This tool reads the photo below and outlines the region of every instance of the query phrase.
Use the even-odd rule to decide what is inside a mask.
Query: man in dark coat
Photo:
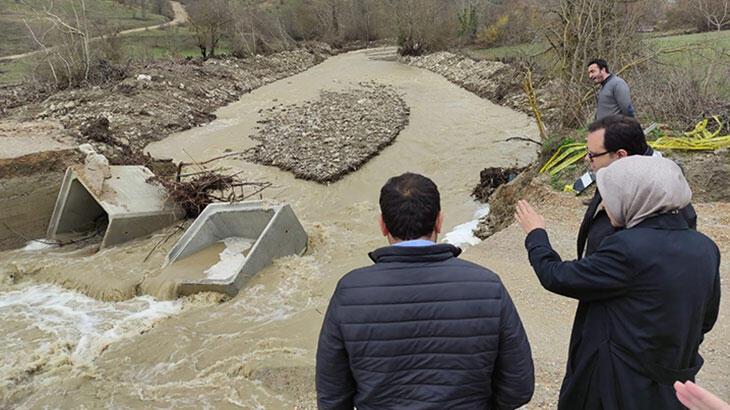
[[[639,123],[633,118],[617,115],[606,117],[591,124],[588,129],[589,133],[586,140],[587,150],[586,158],[591,169],[594,173],[620,159],[632,155],[658,155],[648,145],[643,131]],[[618,230],[612,226],[603,208],[600,206],[602,202],[601,194],[597,188],[595,193],[589,204],[581,224],[577,239],[577,258],[581,259],[583,255],[587,256],[594,252],[605,238]],[[691,229],[696,229],[696,213],[691,204],[679,211]]]
[[[449,244],[435,244],[443,220],[438,189],[430,179],[417,174],[408,173],[390,179],[381,189],[380,200],[381,215],[380,229],[391,245],[369,253],[374,265],[351,271],[340,280],[331,299],[322,327],[317,349],[316,388],[319,409],[448,409],[514,409],[528,402],[534,391],[534,372],[529,343],[516,309],[507,291],[496,274],[480,266],[458,259],[461,250]]]
[[[560,394],[558,409],[683,409],[675,397],[672,385],[675,381],[693,380],[703,363],[698,351],[705,333],[711,330],[717,318],[720,303],[719,250],[712,240],[689,228],[685,219],[677,211],[688,204],[691,194],[679,167],[668,159],[634,156],[617,162],[598,172],[598,187],[607,195],[605,204],[608,216],[615,225],[627,228],[605,238],[594,253],[578,261],[564,262],[551,246],[545,228],[544,220],[524,201],[519,202],[516,216],[527,235],[525,242],[531,264],[544,288],[552,292],[580,300],[583,316],[574,325],[567,369]]]

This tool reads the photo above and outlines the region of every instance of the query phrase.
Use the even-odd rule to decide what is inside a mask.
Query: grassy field
[[[19,83],[23,79],[26,72],[32,68],[28,64],[32,64],[27,60],[17,60],[8,62],[0,61],[0,85],[13,84]]]
[[[52,12],[64,18],[72,24],[75,22],[74,15],[74,5],[78,6],[80,2],[73,0],[56,1],[52,3],[48,0],[24,0],[22,4],[12,0],[0,0],[0,56],[18,54],[38,49],[37,45],[33,40],[24,22],[25,21],[40,32],[45,24],[44,19],[39,19],[38,13],[53,4]],[[93,36],[125,29],[148,26],[162,23],[169,20],[164,16],[145,11],[138,7],[129,7],[112,0],[85,0],[90,31]],[[52,46],[53,40],[49,38],[47,42]]]
[[[126,58],[141,60],[149,60],[163,58],[171,58],[192,56],[196,57],[201,55],[197,43],[195,33],[186,25],[182,25],[156,30],[150,30],[125,36],[120,39],[120,48],[124,53]],[[222,40],[220,45],[215,51],[217,55],[230,53],[230,48],[225,40]]]
[[[169,58],[200,57],[200,51],[197,45],[195,33],[186,25],[179,25],[160,29],[147,30],[122,36],[110,37],[92,43],[92,48],[100,57],[110,60],[115,63],[124,63],[130,61],[148,61]],[[31,72],[40,57],[36,56],[12,61],[0,61],[0,85],[13,84],[21,82],[27,74]],[[231,53],[231,46],[225,41],[221,41],[221,45],[216,50],[217,55],[227,54]]]
[[[704,52],[700,48],[708,50],[730,53],[730,29],[725,31],[666,36],[652,36],[643,40],[647,46],[653,50],[684,48],[694,48],[686,52],[667,54],[660,57],[664,62],[681,63],[694,63],[691,54],[698,53],[701,57]],[[466,54],[476,59],[506,59],[524,57],[536,57],[549,63],[551,55],[547,44],[528,43],[519,45],[481,49],[465,49]]]

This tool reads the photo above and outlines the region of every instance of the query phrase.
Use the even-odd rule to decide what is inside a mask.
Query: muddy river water
[[[410,170],[428,175],[440,186],[446,231],[472,220],[481,207],[469,197],[483,167],[524,164],[535,158],[535,147],[505,138],[536,135],[535,123],[525,115],[490,103],[430,72],[379,58],[385,52],[368,50],[335,56],[304,72],[257,89],[240,100],[215,112],[219,119],[207,125],[171,136],[146,148],[156,157],[201,161],[252,146],[260,110],[280,104],[298,103],[317,98],[320,90],[344,90],[364,80],[394,85],[410,108],[409,124],[391,145],[355,172],[330,185],[295,179],[289,172],[236,159],[219,160],[215,165],[242,172],[243,179],[274,183],[263,194],[264,199],[290,203],[311,238],[306,255],[280,259],[253,278],[236,298],[220,303],[212,294],[171,301],[158,300],[141,292],[138,285],[146,275],[154,275],[179,232],[143,262],[150,250],[172,230],[97,254],[81,251],[19,250],[0,254],[5,265],[0,292],[3,354],[0,360],[0,407],[127,408],[153,407],[174,408],[308,408],[314,406],[314,356],[322,315],[337,280],[350,269],[370,263],[366,253],[386,244],[377,227],[379,189],[388,177]]]

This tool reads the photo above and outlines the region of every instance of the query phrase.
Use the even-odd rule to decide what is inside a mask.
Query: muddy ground
[[[258,56],[247,59],[212,59],[205,61],[197,59],[157,62],[149,64],[132,66],[121,80],[102,86],[95,86],[59,92],[51,95],[42,101],[18,106],[7,111],[1,119],[28,122],[51,119],[59,121],[70,136],[80,142],[93,142],[106,154],[112,157],[126,147],[138,152],[147,144],[165,137],[169,134],[209,122],[216,117],[211,113],[216,109],[238,99],[241,95],[270,82],[304,71],[326,58],[325,49],[300,49],[266,56]]]

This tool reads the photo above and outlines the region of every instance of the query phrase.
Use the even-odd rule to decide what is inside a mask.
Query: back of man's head
[[[437,187],[433,181],[421,175],[412,173],[406,173],[390,178],[381,189],[379,201],[383,220],[392,237],[402,240],[411,240],[430,235],[434,230],[440,210],[440,195]]]
[[[648,149],[648,145],[642,128],[638,121],[634,118],[620,115],[614,115],[605,117],[590,124],[588,129],[589,133],[604,129],[604,148],[610,152],[615,152],[623,148],[630,155],[644,155]]]
[[[606,72],[610,72],[606,60],[602,59],[594,59],[590,61],[589,61],[586,67],[590,67],[591,65],[595,64],[598,66],[599,70],[604,69],[605,69]]]

